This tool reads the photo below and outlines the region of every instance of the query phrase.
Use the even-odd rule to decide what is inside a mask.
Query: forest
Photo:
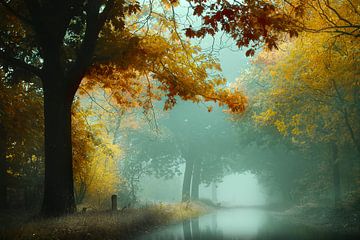
[[[199,240],[262,239],[360,239],[360,0],[62,0],[0,0],[0,240],[50,239]]]

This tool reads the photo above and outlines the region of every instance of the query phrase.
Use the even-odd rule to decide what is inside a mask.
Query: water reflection
[[[192,238],[192,234],[191,229],[190,220],[187,220],[183,222],[183,235],[185,240],[191,240]]]
[[[274,216],[263,210],[251,209],[226,209],[197,218],[185,221],[181,224],[171,225],[158,230],[146,235],[140,237],[139,240],[215,240],[256,239],[323,239],[348,239],[346,236],[323,232],[319,232],[299,224],[292,224],[283,219]]]

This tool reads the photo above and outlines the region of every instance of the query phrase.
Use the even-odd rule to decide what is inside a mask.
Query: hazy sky
[[[231,82],[235,81],[235,79],[239,76],[241,72],[249,66],[249,62],[250,58],[247,58],[245,55],[244,50],[232,51],[233,50],[226,48],[228,49],[222,49],[220,52],[219,58],[222,68],[224,76]]]
[[[218,184],[217,193],[218,202],[225,206],[241,206],[260,205],[265,204],[265,197],[260,186],[256,178],[253,174],[249,173],[242,174],[232,174],[224,177],[222,182]],[[206,188],[202,187],[200,190],[200,198],[207,198],[211,199],[211,188]]]

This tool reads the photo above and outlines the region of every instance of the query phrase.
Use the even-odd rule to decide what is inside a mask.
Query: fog
[[[250,173],[246,173],[242,174],[233,174],[225,176],[220,182],[216,184],[216,194],[217,196],[215,201],[223,206],[233,207],[238,206],[261,206],[266,204],[266,196],[262,188],[258,182],[256,176]],[[145,202],[151,203],[158,202],[177,202],[181,201],[181,193],[180,191],[182,184],[183,175],[169,179],[158,179],[154,177],[144,177],[140,184],[139,198]],[[210,199],[213,197],[212,186],[208,186],[202,183],[199,190],[201,198]]]
[[[221,205],[226,206],[260,206],[266,204],[266,196],[255,175],[250,173],[245,173],[243,174],[233,174],[225,176],[220,183],[217,184],[217,200]],[[201,186],[200,189],[200,195],[210,199],[211,197],[211,187]]]
[[[267,0],[163,0],[157,1],[115,0],[60,1],[38,0],[24,1],[4,0],[0,2],[0,239],[59,239],[191,240],[264,239],[360,239],[360,0],[275,1]]]

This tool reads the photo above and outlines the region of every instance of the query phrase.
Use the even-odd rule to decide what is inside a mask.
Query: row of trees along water
[[[341,199],[340,193],[353,194],[358,189],[359,147],[359,24],[358,1],[287,1],[247,0],[240,2],[192,0],[186,7],[202,23],[198,27],[186,21],[175,12],[186,3],[165,0],[140,3],[136,1],[110,0],[68,1],[6,0],[0,2],[0,70],[1,82],[0,205],[6,208],[9,191],[14,195],[23,194],[28,205],[42,201],[41,213],[48,216],[74,212],[76,202],[93,201],[101,205],[104,197],[122,187],[130,189],[127,195],[136,199],[136,176],[130,172],[167,176],[179,173],[179,165],[185,163],[182,200],[197,199],[199,184],[219,181],[223,175],[230,172],[253,171],[267,183],[277,187],[291,200],[304,201],[304,197],[320,199],[333,191],[337,202]],[[255,56],[251,68],[230,86],[222,76],[219,63],[211,53],[203,51],[189,39],[215,35],[219,31],[229,35],[238,47],[247,47],[246,56]],[[165,110],[172,109],[179,99],[200,102],[214,102],[227,109],[233,121],[223,121],[224,115],[217,109],[204,121],[193,114],[187,121],[177,122],[178,116],[162,120],[166,130],[155,136],[147,131],[137,115],[142,111],[149,123],[157,125],[156,108],[160,102]],[[269,154],[258,158],[253,154],[260,146]],[[142,144],[145,139],[155,138],[158,145]],[[180,131],[173,128],[186,123],[187,127]],[[284,152],[288,158],[279,158]],[[201,143],[205,137],[209,142]]]

